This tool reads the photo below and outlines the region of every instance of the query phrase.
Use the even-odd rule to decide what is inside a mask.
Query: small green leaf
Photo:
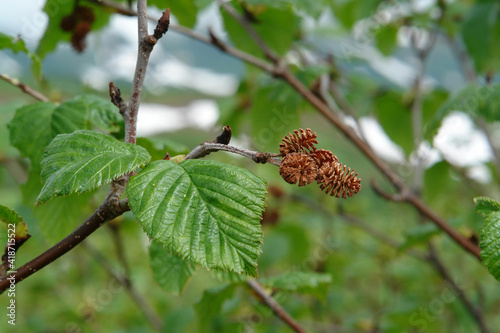
[[[278,54],[283,55],[289,50],[293,42],[298,36],[298,32],[300,25],[300,18],[296,14],[291,6],[283,8],[279,8],[260,6],[247,6],[250,15],[253,15],[255,21],[251,24],[258,34],[264,41],[270,47]],[[225,28],[231,40],[236,47],[252,54],[264,57],[262,52],[253,39],[249,37],[245,29],[231,16],[226,11],[222,11],[222,16]],[[236,6],[236,10],[241,13],[240,6]]]
[[[153,271],[154,278],[162,288],[168,292],[179,294],[181,293],[194,271],[194,270],[191,266],[176,255],[171,253],[163,247],[164,246],[156,242],[152,242],[149,249],[150,265]]]
[[[194,330],[190,330],[190,327],[193,327],[196,321],[196,317],[195,312],[192,306],[184,306],[182,307],[177,307],[167,312],[166,313],[166,317],[164,318],[163,333],[179,333],[194,332]]]
[[[358,20],[365,18],[373,14],[382,0],[346,0],[342,1],[328,1],[331,7],[335,16],[346,28],[351,29]]]
[[[18,109],[13,119],[8,126],[10,133],[10,140],[12,145],[19,149],[22,155],[30,158],[31,162],[32,171],[38,172],[40,169],[40,163],[43,158],[43,148],[48,145],[57,134],[68,133],[81,129],[94,129],[109,132],[117,132],[123,125],[123,121],[116,107],[108,100],[92,95],[78,96],[58,106],[52,103],[44,102],[35,103]]]
[[[459,111],[469,114],[473,119],[482,118],[489,122],[500,121],[500,84],[499,83],[484,86],[473,84],[466,87],[454,95],[447,101],[443,104],[426,130],[428,132],[434,133],[438,129],[441,122],[448,114],[454,111]]]
[[[24,242],[30,237],[27,226],[22,217],[15,211],[5,206],[0,204],[0,220],[4,222],[8,230],[13,228],[9,225],[14,225],[15,234],[15,238],[16,242]]]
[[[280,91],[281,85],[277,86],[266,86],[262,87],[255,93],[250,111],[249,111],[251,130],[253,141],[257,148],[262,151],[271,151],[276,150],[282,138],[289,133],[290,129],[298,128],[300,123],[300,117],[297,111],[298,100],[292,100],[298,95],[287,96],[286,91]]]
[[[156,161],[149,164],[136,176],[131,178],[127,190],[131,210],[150,238],[166,245],[168,249],[190,263],[195,263],[210,269],[229,270],[254,276],[257,276],[257,259],[261,252],[262,232],[260,222],[266,191],[266,182],[245,169],[215,161],[187,160],[177,164],[171,161]]]
[[[397,35],[399,27],[393,24],[382,26],[376,31],[375,36],[375,41],[377,47],[383,55],[388,56],[392,53],[395,48],[397,44]]]
[[[170,8],[171,12],[178,20],[181,25],[189,27],[194,27],[196,21],[198,9],[198,1],[192,0],[186,0],[170,1],[166,2],[165,0],[150,0],[147,5],[154,5],[163,12],[168,6]]]
[[[462,36],[468,52],[474,61],[476,71],[483,73],[490,71],[496,72],[500,67],[500,62],[498,58],[498,54],[500,41],[500,21],[498,18],[498,12],[500,9],[500,4],[496,1],[480,1],[475,4],[469,12],[462,25]]]
[[[5,206],[0,204],[0,220],[4,222],[6,225],[11,224],[17,224],[23,221],[22,217],[15,211]]]
[[[399,251],[403,251],[410,247],[418,244],[427,243],[428,240],[435,235],[439,234],[440,230],[433,224],[423,224],[410,228],[405,231],[405,236],[406,238],[404,243],[400,246]]]
[[[56,196],[64,196],[73,193],[82,193],[101,186],[122,175],[132,171],[149,162],[151,157],[144,148],[127,143],[123,143],[113,138],[101,133],[85,130],[81,130],[70,134],[59,134],[46,149],[42,167],[41,177],[44,184],[36,204],[41,204]]]
[[[481,240],[479,245],[481,249],[481,257],[483,264],[487,267],[489,272],[500,282],[500,203],[485,197],[479,197],[475,199],[477,212],[485,217],[485,222],[481,234]]]
[[[36,78],[41,78],[41,60],[39,56],[29,50],[22,39],[18,37],[12,37],[2,33],[0,33],[0,49],[11,49],[14,53],[23,52],[28,56],[32,62],[32,72]]]
[[[500,203],[494,200],[490,199],[486,197],[476,197],[474,199],[476,211],[479,215],[486,216],[491,213],[495,212],[500,211]]]
[[[413,140],[410,134],[412,129],[411,113],[407,105],[406,105],[402,94],[394,91],[390,91],[376,98],[374,107],[378,119],[383,128],[391,139],[393,141],[402,147],[408,156],[413,149]]]
[[[224,303],[229,299],[233,297],[236,287],[234,284],[224,285],[220,287],[212,288],[205,290],[203,294],[202,298],[199,302],[195,304],[195,310],[198,320],[198,327],[202,329],[197,331],[202,332],[212,332],[211,323],[214,318],[221,315]]]

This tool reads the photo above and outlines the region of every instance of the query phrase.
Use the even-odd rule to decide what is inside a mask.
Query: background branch
[[[137,305],[138,307],[143,313],[155,331],[160,332],[163,326],[163,322],[153,308],[135,287],[132,282],[130,275],[126,272],[122,275],[116,272],[106,257],[90,244],[85,241],[82,245],[85,250],[108,272],[110,276],[123,286],[124,286],[130,296]]]
[[[260,298],[275,314],[279,318],[285,323],[293,330],[298,333],[305,333],[306,331],[290,316],[286,310],[269,295],[264,288],[258,281],[254,280],[247,280],[246,283]]]

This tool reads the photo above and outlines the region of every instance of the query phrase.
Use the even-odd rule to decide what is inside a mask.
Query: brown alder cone
[[[75,12],[78,17],[80,21],[88,22],[89,23],[93,23],[95,20],[95,16],[93,12],[92,8],[87,7],[83,6],[78,6],[75,8]]]
[[[282,141],[280,144],[280,153],[284,156],[290,153],[310,153],[314,152],[317,148],[313,145],[318,143],[317,138],[317,134],[309,128],[305,130],[304,129],[294,130],[294,134],[290,133],[282,139]]]
[[[318,167],[318,174],[316,179],[320,184],[320,182],[331,167],[338,163],[339,163],[338,159],[331,151],[323,149],[320,149],[311,154],[310,154],[315,160]]]
[[[280,174],[285,181],[291,184],[296,184],[298,181],[298,186],[304,186],[309,184],[313,182],[316,178],[318,170],[315,160],[310,156],[306,154],[302,153],[290,153],[285,156],[282,161],[280,165]]]
[[[90,23],[84,21],[80,21],[77,25],[74,31],[73,32],[71,39],[71,43],[74,49],[79,53],[83,52],[86,46],[86,42],[85,39],[88,33],[90,32],[91,28]]]
[[[336,163],[326,170],[323,170],[323,174],[317,181],[320,185],[321,190],[324,190],[326,194],[329,194],[338,198],[342,197],[343,198],[351,197],[358,193],[361,188],[361,179],[357,177],[359,175],[355,171],[340,163]]]

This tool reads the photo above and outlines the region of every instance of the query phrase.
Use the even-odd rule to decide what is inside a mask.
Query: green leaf
[[[328,2],[327,0],[318,0],[314,1],[302,0],[247,0],[244,2],[248,5],[260,5],[278,8],[286,8],[292,6],[296,10],[301,10],[315,18],[318,18],[325,10],[325,6],[327,6]]]
[[[74,98],[57,106],[53,103],[41,102],[22,107],[17,110],[13,119],[8,126],[10,133],[10,140],[12,145],[19,149],[22,155],[30,158],[33,171],[40,171],[40,163],[43,158],[43,148],[48,145],[57,134],[68,133],[81,129],[95,129],[110,132],[117,132],[123,125],[123,121],[117,109],[112,103],[105,99],[91,95],[82,95]]]
[[[252,26],[267,45],[280,55],[284,55],[290,48],[293,41],[299,36],[300,18],[294,12],[291,6],[284,8],[277,8],[262,6],[249,6],[247,8],[256,21],[252,23]],[[238,48],[255,55],[264,56],[261,50],[240,24],[224,10],[221,10],[225,28],[233,44]],[[240,8],[237,8],[238,12],[242,12]]]
[[[27,240],[30,236],[28,233],[28,229],[26,224],[21,216],[15,211],[5,206],[0,204],[0,220],[4,222],[7,229],[12,231],[12,227],[9,225],[14,225],[15,235],[15,242],[23,242]]]
[[[400,246],[399,251],[403,251],[415,245],[419,244],[426,243],[431,237],[440,233],[440,229],[439,229],[433,224],[423,224],[410,228],[405,231],[405,236],[406,238],[404,243]]]
[[[32,70],[33,74],[37,79],[41,78],[41,70],[42,66],[40,57],[34,53],[29,50],[22,39],[18,37],[14,37],[6,35],[7,34],[0,33],[0,49],[9,49],[16,53],[20,52],[24,53],[29,57],[32,62]]]
[[[212,331],[211,327],[211,323],[214,318],[221,315],[222,309],[225,302],[229,299],[233,297],[236,286],[231,284],[218,287],[205,290],[203,294],[202,298],[199,302],[195,304],[195,310],[198,320],[198,326],[203,329],[198,332],[205,331]]]
[[[382,0],[346,0],[342,1],[331,1],[329,2],[335,16],[346,28],[351,29],[358,20],[365,18],[373,14]]]
[[[215,161],[187,160],[177,164],[171,161],[156,161],[149,164],[136,176],[131,178],[127,190],[131,210],[150,238],[167,246],[169,250],[189,262],[198,264],[210,269],[228,270],[253,276],[257,276],[257,259],[261,252],[262,233],[260,222],[266,191],[265,181],[245,169]]]
[[[163,12],[168,6],[170,8],[171,14],[175,16],[178,20],[181,25],[189,27],[194,27],[196,21],[198,9],[198,1],[194,0],[179,0],[175,1],[155,0],[148,1],[148,5],[154,5]]]
[[[477,212],[485,217],[485,222],[481,234],[481,240],[479,245],[481,249],[481,257],[483,264],[487,267],[489,272],[500,282],[500,203],[485,197],[479,197],[475,199]]]
[[[91,191],[83,194],[65,197],[56,197],[43,205],[36,207],[33,211],[33,215],[37,220],[37,226],[45,239],[50,244],[54,244],[58,242],[75,230],[82,222],[92,214],[96,207],[92,205],[91,198],[95,195],[95,191]],[[30,204],[34,203],[31,200]]]
[[[468,52],[474,60],[475,67],[477,72],[484,73],[490,71],[494,72],[500,70],[500,62],[498,55],[500,48],[500,21],[498,18],[498,13],[500,9],[500,4],[496,1],[483,1],[475,4],[469,12],[462,25],[462,36]]]
[[[500,84],[496,83],[485,86],[474,84],[469,85],[454,95],[445,102],[437,112],[426,128],[426,133],[431,135],[435,134],[441,124],[442,120],[450,113],[456,111],[460,111],[468,114],[474,119],[482,118],[488,122],[500,121]]]
[[[11,224],[17,224],[23,221],[22,217],[15,211],[5,206],[0,204],[0,220],[4,222],[6,225]]]
[[[194,270],[191,266],[176,255],[171,253],[163,247],[164,246],[156,242],[152,242],[149,249],[150,265],[153,271],[154,278],[162,288],[168,292],[179,294],[181,293],[194,271]]]
[[[475,204],[476,204],[475,208],[477,213],[483,216],[486,216],[491,213],[495,212],[500,211],[500,203],[494,200],[490,199],[486,197],[476,197],[474,200]]]
[[[403,97],[400,93],[391,91],[376,98],[374,106],[377,118],[390,139],[402,147],[407,154],[410,154],[413,149],[413,141],[411,133],[412,130],[411,113],[407,106],[404,102]]]
[[[193,330],[188,330],[196,321],[195,312],[192,306],[186,306],[181,308],[177,307],[168,312],[164,320],[163,331],[161,332],[168,333],[180,333],[193,332]]]
[[[282,85],[277,86],[265,86],[260,88],[254,96],[252,106],[249,112],[251,127],[251,131],[254,143],[259,150],[264,151],[276,151],[282,138],[289,133],[291,129],[300,127],[300,118],[297,112],[297,107],[299,100],[295,99],[298,95],[288,96],[287,91],[281,90]]]
[[[149,162],[151,157],[144,148],[127,143],[123,143],[113,138],[101,133],[85,130],[81,130],[70,134],[61,134],[56,137],[45,150],[45,157],[42,163],[42,170],[41,175],[44,185],[37,200],[37,205],[46,202],[54,196],[64,196],[73,193],[82,193],[101,186],[122,175],[128,173]]]
[[[25,106],[17,110],[15,116],[8,126],[10,133],[10,143],[20,151],[22,155],[30,158],[32,169],[36,171],[40,170],[40,163],[43,157],[43,148],[51,141],[54,136],[51,126],[52,120],[52,115],[57,107],[52,103],[44,102],[41,102]]]
[[[376,31],[375,36],[375,43],[377,47],[383,55],[388,56],[392,53],[395,48],[397,44],[397,35],[399,28],[398,26],[391,24],[382,26]]]
[[[53,132],[58,134],[72,132],[81,129],[94,129],[109,133],[119,132],[123,126],[123,119],[118,110],[109,100],[93,95],[82,95],[74,98],[61,104],[53,114],[52,125]]]
[[[218,270],[214,270],[213,272],[212,270],[213,275],[219,280],[225,282],[238,283],[243,282],[251,278],[251,277],[244,275],[239,274],[232,272],[227,272]]]

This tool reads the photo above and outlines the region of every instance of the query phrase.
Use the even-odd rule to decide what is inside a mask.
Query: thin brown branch
[[[137,306],[143,313],[155,331],[160,332],[162,331],[163,323],[161,319],[146,299],[137,289],[132,282],[130,276],[126,273],[123,275],[116,272],[106,257],[101,254],[97,249],[87,242],[84,242],[82,245],[85,250],[108,272],[108,274],[125,288]]]
[[[0,78],[14,86],[18,87],[19,88],[24,92],[34,98],[40,101],[44,102],[48,102],[50,99],[41,93],[35,90],[28,85],[23,83],[19,80],[15,78],[11,78],[7,75],[3,74],[0,74]]]
[[[489,333],[490,331],[486,324],[484,320],[483,314],[480,308],[474,305],[469,299],[461,288],[457,284],[452,277],[448,270],[439,258],[433,245],[429,242],[429,255],[427,260],[435,269],[439,274],[447,283],[458,297],[464,305],[467,310],[472,316],[478,325],[479,328],[482,333]]]
[[[138,53],[130,100],[128,109],[123,114],[125,122],[125,142],[136,144],[136,137],[137,117],[139,109],[149,57],[158,39],[168,30],[170,13],[169,8],[164,12],[158,22],[154,35],[148,35],[147,1],[143,0],[137,1],[138,25]]]
[[[413,148],[416,159],[413,169],[413,190],[416,194],[420,194],[422,190],[425,168],[425,162],[421,154],[420,148],[423,141],[423,81],[425,74],[427,58],[434,46],[437,39],[437,32],[431,32],[429,39],[422,48],[419,48],[418,43],[418,36],[421,36],[414,30],[411,36],[411,45],[418,60],[417,71],[413,87],[413,99],[411,107],[412,130],[413,140]]]
[[[455,56],[457,60],[463,74],[468,82],[476,82],[476,74],[471,62],[466,51],[459,43],[455,38],[449,35],[446,35],[446,39],[450,48],[452,52]]]
[[[273,65],[253,55],[240,50],[229,45],[223,42],[209,28],[209,36],[207,36],[185,27],[171,23],[168,30],[176,32],[207,44],[211,44],[225,53],[226,53],[267,72],[271,72],[275,69]],[[109,8],[120,14],[128,16],[136,16],[137,12],[110,1],[102,0],[85,0],[90,2],[95,3],[104,7]],[[148,20],[156,22],[156,18],[148,16]]]
[[[430,220],[451,237],[454,241],[476,257],[479,260],[481,260],[480,253],[480,248],[470,240],[461,234],[452,227],[444,220],[440,217],[426,205],[423,202],[420,198],[405,187],[403,189],[399,194],[394,195],[388,194],[380,189],[375,182],[372,182],[372,187],[376,193],[388,200],[398,202],[407,202],[412,204],[422,215]]]
[[[193,149],[186,157],[186,159],[197,159],[203,157],[207,155],[211,152],[220,151],[218,150],[234,153],[252,159],[254,162],[263,164],[268,163],[279,166],[282,160],[274,156],[278,154],[264,153],[259,152],[222,144],[209,142],[205,142]]]
[[[298,333],[305,333],[306,331],[287,313],[285,309],[270,296],[259,282],[255,280],[247,280],[246,283],[259,297],[275,314],[279,318],[285,323],[293,330]]]
[[[3,293],[10,285],[8,278],[13,277],[16,284],[20,282],[54,261],[66,253],[71,250],[106,222],[111,220],[129,210],[130,210],[126,201],[119,201],[120,196],[123,189],[119,186],[112,184],[111,188],[106,198],[100,207],[82,224],[70,234],[58,243],[34,259],[20,267],[17,271],[8,274],[0,278],[0,293]]]
[[[114,220],[107,224],[111,232],[113,241],[116,252],[117,257],[123,268],[126,276],[130,276],[131,274],[130,267],[126,258],[125,253],[125,249],[123,245],[123,240],[122,236],[120,232],[120,225],[121,225],[119,220]]]

